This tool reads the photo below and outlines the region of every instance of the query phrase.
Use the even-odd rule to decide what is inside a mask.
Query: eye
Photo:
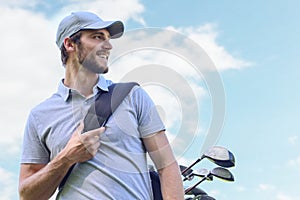
[[[104,39],[103,35],[94,35],[94,38],[98,40],[104,40]]]

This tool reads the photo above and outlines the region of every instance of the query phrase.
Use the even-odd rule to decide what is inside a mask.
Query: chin
[[[108,73],[109,69],[107,66],[102,73],[103,74],[104,74]]]
[[[99,66],[94,66],[94,70],[96,70],[94,72],[98,74],[104,74],[108,73],[109,69],[110,68],[106,65],[97,65]]]
[[[103,65],[101,66],[97,65],[93,63],[85,63],[84,62],[83,67],[94,73],[99,74],[106,74],[109,70],[108,66],[105,65],[104,67]]]
[[[100,68],[96,69],[88,69],[94,73],[99,74],[104,74],[108,73],[109,69],[108,71],[108,68],[103,69],[103,68],[98,69]]]
[[[99,71],[99,74],[104,74],[108,73],[109,69],[110,68],[106,65],[103,65],[98,67]]]

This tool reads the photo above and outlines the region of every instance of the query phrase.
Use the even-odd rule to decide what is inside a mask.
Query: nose
[[[112,43],[111,45],[109,38],[107,41],[106,39],[103,43],[103,48],[107,50],[111,50],[112,48]]]

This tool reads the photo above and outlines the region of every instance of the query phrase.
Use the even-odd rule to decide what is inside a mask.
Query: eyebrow
[[[90,34],[92,35],[99,34],[110,39],[111,37],[109,33],[109,31],[107,35],[103,32],[100,30],[98,30]]]

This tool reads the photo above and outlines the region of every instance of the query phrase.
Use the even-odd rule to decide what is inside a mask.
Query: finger
[[[86,152],[90,153],[92,156],[95,156],[100,146],[100,142],[99,141],[94,144],[86,148]]]
[[[105,128],[97,128],[99,129],[95,129],[87,132],[81,135],[81,139],[82,143],[84,143],[85,146],[92,145],[99,141],[100,137],[100,134],[104,132],[105,130]]]
[[[101,127],[87,132],[84,134],[88,136],[93,136],[91,137],[96,136],[101,136],[99,135],[105,131],[105,127]]]
[[[81,134],[84,128],[84,123],[81,121],[76,129],[76,133],[77,131],[80,135]]]

